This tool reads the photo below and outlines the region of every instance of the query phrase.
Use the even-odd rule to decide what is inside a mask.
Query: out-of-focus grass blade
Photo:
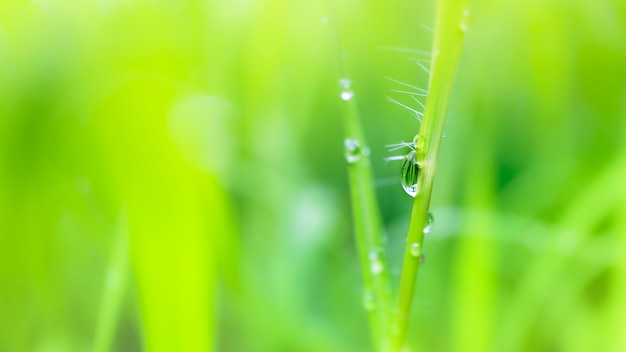
[[[172,141],[167,119],[170,107],[177,94],[171,83],[163,79],[141,78],[118,87],[103,103],[96,130],[102,136],[123,201],[127,205],[133,267],[138,287],[146,348],[151,351],[205,351],[214,349],[214,294],[216,245],[222,235],[230,235],[224,220],[225,196],[213,177],[191,165]]]

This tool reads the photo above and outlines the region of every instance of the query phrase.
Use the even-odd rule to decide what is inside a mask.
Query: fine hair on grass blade
[[[444,128],[447,109],[469,18],[469,0],[438,0],[436,26],[434,35],[433,50],[429,81],[428,94],[418,136],[415,140],[414,162],[419,165],[418,172],[410,174],[417,180],[410,194],[415,191],[398,293],[398,299],[391,332],[391,351],[400,351],[405,343],[409,322],[410,313],[423,244],[424,234],[428,219],[428,214],[438,154]]]

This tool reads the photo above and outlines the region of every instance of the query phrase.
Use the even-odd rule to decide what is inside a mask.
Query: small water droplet
[[[470,13],[469,9],[464,9],[462,12],[462,16],[459,23],[459,29],[461,32],[465,32],[467,31]]]
[[[369,311],[373,310],[375,307],[375,301],[374,296],[371,292],[367,291],[365,291],[363,297],[363,305],[366,310]]]
[[[433,214],[429,212],[427,216],[425,225],[423,231],[424,234],[430,233],[434,224],[434,218]]]
[[[324,25],[328,23],[328,17],[324,16],[322,16],[320,20],[321,24],[323,24]]]
[[[378,260],[378,255],[376,251],[371,251],[368,255],[369,260],[372,261]]]
[[[402,186],[406,193],[412,197],[416,196],[418,192],[418,177],[420,166],[416,159],[416,153],[413,149],[405,158],[402,165],[402,171],[401,180]]]
[[[351,91],[342,91],[340,95],[341,99],[344,101],[348,101],[352,99],[354,97],[354,93]]]
[[[413,257],[417,257],[420,256],[421,252],[421,248],[419,243],[417,242],[413,243],[412,243],[410,247],[410,253]]]
[[[370,270],[372,274],[377,275],[383,272],[384,270],[384,266],[382,262],[379,258],[379,254],[375,251],[371,251],[368,256],[368,257],[370,261]]]
[[[342,78],[339,80],[339,84],[341,89],[340,97],[343,101],[347,101],[351,100],[354,96],[354,93],[351,88],[352,84],[351,80],[350,80],[346,78]]]
[[[359,142],[355,139],[352,139],[348,138],[344,140],[345,154],[346,161],[351,164],[357,162],[361,157],[361,147]]]
[[[384,267],[381,261],[377,260],[370,262],[370,270],[372,274],[376,275],[380,274],[384,271]]]

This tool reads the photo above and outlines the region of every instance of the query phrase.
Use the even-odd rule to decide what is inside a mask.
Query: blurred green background
[[[412,140],[419,126],[412,114],[387,100],[386,95],[417,108],[407,96],[392,90],[406,88],[386,77],[426,88],[428,76],[411,60],[423,56],[394,48],[430,50],[435,1],[138,0],[1,0],[0,5],[0,351],[369,351],[371,346],[350,217],[336,62],[344,55],[365,126],[388,243],[392,278],[397,281],[411,201],[400,186],[399,164],[383,160],[392,155],[384,145]],[[532,1],[476,0],[452,99],[432,202],[435,225],[425,240],[425,264],[419,276],[408,343],[411,351],[626,351],[626,123],[626,3],[622,0]]]

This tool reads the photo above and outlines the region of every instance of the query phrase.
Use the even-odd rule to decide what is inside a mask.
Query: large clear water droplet
[[[364,293],[363,298],[363,305],[366,310],[369,311],[373,310],[375,307],[375,300],[374,296],[370,291],[366,290]]]
[[[345,153],[345,157],[347,162],[351,164],[356,162],[361,159],[362,150],[359,141],[355,139],[347,138],[344,141]]]
[[[410,254],[414,257],[419,257],[421,253],[421,247],[419,243],[417,242],[413,243],[412,243],[410,247]]]
[[[409,184],[403,183],[402,186],[406,193],[412,197],[414,197],[417,195],[418,189],[417,184]]]
[[[407,155],[403,161],[402,167],[402,171],[401,180],[402,186],[406,193],[412,197],[416,196],[418,192],[418,175],[420,170],[420,166],[416,159],[416,152],[413,150]]]
[[[434,226],[434,218],[433,214],[429,212],[427,216],[425,226],[424,225],[423,233],[426,234],[432,231],[432,227]]]
[[[352,83],[349,79],[345,78],[343,78],[339,80],[339,84],[341,89],[340,97],[342,101],[347,101],[351,100],[354,96],[354,92],[352,90]]]

